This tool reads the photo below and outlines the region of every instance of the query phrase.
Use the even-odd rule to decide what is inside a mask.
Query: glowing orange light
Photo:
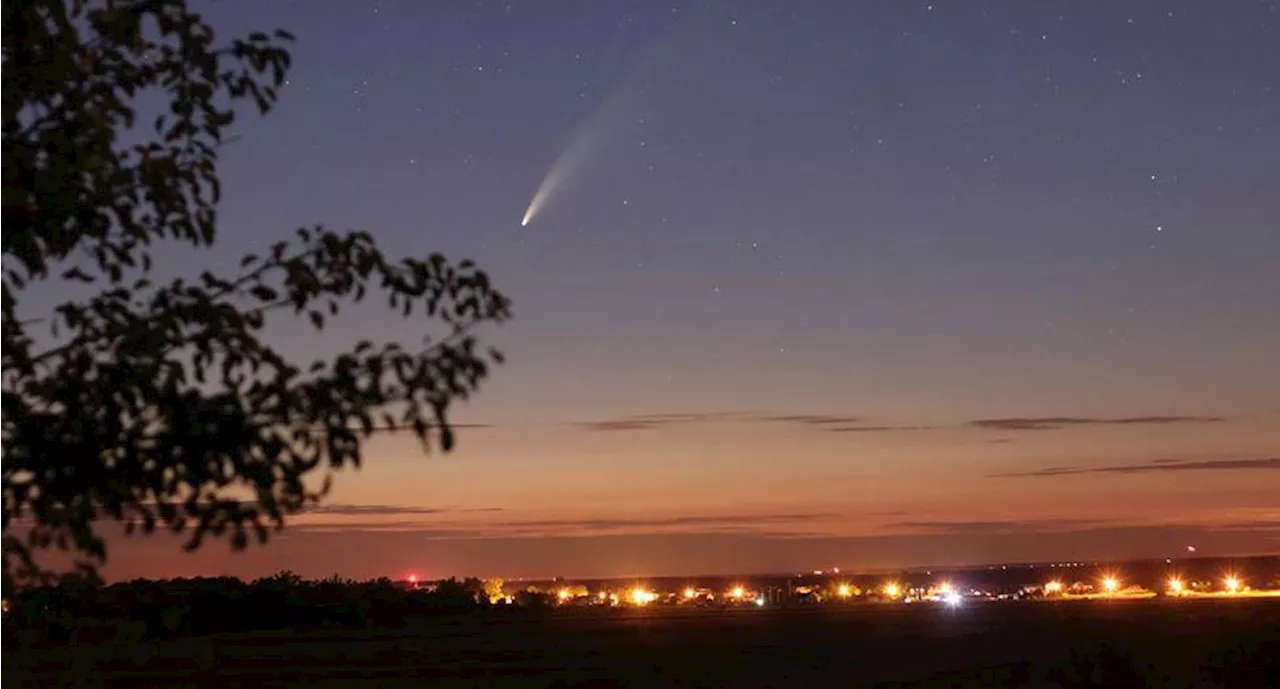
[[[1238,577],[1234,575],[1230,575],[1225,578],[1224,583],[1227,591],[1233,593],[1238,592],[1241,588],[1241,583]]]
[[[1054,580],[1047,583],[1044,588],[1045,592],[1051,594],[1060,593],[1063,589],[1063,584],[1059,581]]]
[[[570,597],[570,592],[567,588],[563,588],[558,591],[557,595],[558,599],[562,602],[567,601]]]
[[[683,594],[685,599],[691,599],[696,596],[696,592],[693,588],[689,587],[684,590]]]
[[[1184,584],[1178,577],[1172,577],[1168,583],[1168,589],[1173,594],[1181,594],[1184,590]]]
[[[899,585],[895,583],[890,583],[884,586],[884,594],[890,598],[896,598],[901,594],[901,589]]]
[[[1102,583],[1105,590],[1113,593],[1119,590],[1120,586],[1120,582],[1114,577],[1108,576],[1104,578]]]
[[[841,584],[838,588],[837,592],[839,596],[843,598],[849,598],[852,594],[851,587],[847,584]]]
[[[736,586],[731,590],[730,594],[732,598],[739,599],[743,598],[745,596],[745,592],[744,588],[740,586]]]

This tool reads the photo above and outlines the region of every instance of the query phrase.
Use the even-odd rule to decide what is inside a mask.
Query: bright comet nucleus
[[[527,227],[551,197],[591,159],[612,128],[612,122],[606,117],[611,113],[606,107],[597,111],[573,132],[566,147],[552,164],[540,182],[521,220],[521,227]]]

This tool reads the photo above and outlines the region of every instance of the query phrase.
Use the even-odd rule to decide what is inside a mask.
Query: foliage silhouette
[[[199,248],[214,244],[220,186],[215,163],[238,113],[247,106],[263,115],[273,107],[290,65],[287,32],[255,33],[219,46],[212,28],[182,0],[34,0],[3,3],[3,89],[3,541],[5,586],[49,580],[56,565],[93,577],[108,553],[97,522],[116,520],[130,533],[161,528],[185,534],[187,549],[198,548],[207,536],[226,536],[238,550],[325,495],[334,471],[362,463],[362,441],[378,431],[411,431],[426,448],[451,449],[454,442],[447,415],[451,403],[475,391],[502,354],[479,345],[477,327],[509,318],[509,302],[470,261],[452,263],[439,254],[396,261],[383,256],[369,233],[303,229],[259,255],[246,255],[235,273],[163,280],[153,271],[152,244],[165,239]],[[400,317],[421,319],[426,336],[421,347],[363,341],[330,360],[297,365],[262,337],[273,316],[304,316],[317,331],[342,309],[377,292]],[[59,279],[92,296],[62,302],[47,312],[30,313],[21,297],[36,285]],[[147,105],[162,103],[151,122]]]
[[[24,588],[11,602],[10,612],[5,616],[6,634],[26,629],[49,641],[64,642],[99,625],[137,625],[142,639],[172,639],[195,635],[280,629],[398,627],[415,618],[448,615],[462,615],[491,608],[477,580],[446,579],[424,587],[408,586],[384,578],[367,581],[338,579],[305,580],[289,571],[247,582],[227,577],[166,580],[137,580],[98,587],[65,580],[57,585]],[[118,635],[119,631],[103,631],[106,636]]]

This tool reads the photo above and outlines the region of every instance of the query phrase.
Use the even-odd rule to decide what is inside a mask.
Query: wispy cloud
[[[574,425],[581,429],[596,432],[604,432],[648,430],[660,427],[668,424],[659,421],[635,418],[626,418],[581,422],[575,422]]]
[[[496,513],[506,511],[501,507],[458,508],[376,504],[323,503],[306,508],[303,514],[345,517],[370,517],[374,516],[407,517],[470,513]]]
[[[765,414],[756,416],[754,420],[785,423],[791,423],[812,426],[824,427],[862,423],[863,417],[844,415],[816,414]]]
[[[872,532],[860,527],[853,532],[837,527],[833,529],[824,521],[828,515],[793,515],[793,518],[774,514],[775,521],[757,516],[702,517],[663,519],[544,520],[485,524],[432,524],[411,520],[395,520],[370,523],[341,523],[291,524],[283,533],[316,534],[408,534],[428,540],[453,539],[558,539],[673,536],[729,536],[793,540],[854,537],[888,539],[923,537],[1017,537],[1074,534],[1084,535],[1119,530],[1212,530],[1271,534],[1280,533],[1280,520],[1266,519],[1195,523],[1169,522],[1134,523],[1130,520],[1111,519],[975,520],[917,520],[890,522],[874,528]]]
[[[464,423],[450,422],[449,427],[453,430],[474,430],[491,429],[497,427],[493,424],[481,423]],[[379,432],[386,433],[408,433],[412,432],[412,427],[408,425],[399,425],[397,426],[383,426],[379,427]],[[353,426],[353,428],[358,428],[358,426]],[[433,422],[432,427],[436,426]]]
[[[1131,417],[1018,417],[979,419],[968,423],[972,427],[991,430],[1012,431],[1055,430],[1070,427],[1106,425],[1166,425],[1216,423],[1225,421],[1224,417],[1210,416],[1133,416]]]
[[[794,414],[774,412],[742,411],[719,411],[711,412],[638,414],[613,418],[577,422],[569,424],[583,430],[605,432],[651,430],[675,426],[721,422],[746,423],[770,423],[808,427],[822,431],[847,433],[931,431],[942,427],[910,424],[887,424],[862,416],[842,414]],[[962,426],[993,431],[1044,431],[1087,426],[1117,426],[1206,424],[1224,422],[1226,418],[1217,416],[1165,415],[1095,417],[1075,416],[1006,417],[979,419],[967,422]]]
[[[1166,472],[1233,470],[1280,470],[1280,457],[1250,459],[1181,461],[1183,460],[1160,460],[1139,464],[1116,465],[1100,467],[1086,467],[1070,466],[1045,468],[1031,471],[995,474],[991,477],[1053,477],[1092,474],[1132,474]]]
[[[999,520],[983,521],[941,520],[918,520],[894,522],[884,525],[890,529],[934,534],[979,535],[1012,533],[1053,532],[1095,528],[1116,523],[1110,520],[1072,519],[1049,519],[1045,520]]]
[[[777,513],[685,516],[644,518],[573,518],[474,522],[466,521],[427,521],[411,519],[414,513],[357,511],[343,514],[356,515],[383,514],[402,518],[372,521],[331,521],[293,525],[288,528],[316,532],[418,532],[437,538],[562,537],[670,533],[705,533],[790,536],[812,535],[819,532],[798,530],[806,524],[817,524],[840,516],[832,513]]]
[[[502,535],[479,527],[439,527],[412,520],[394,520],[369,523],[290,523],[282,533],[286,535],[291,533],[320,534],[383,533],[411,533],[426,538],[487,538]]]
[[[583,430],[601,432],[647,430],[672,426],[741,419],[749,416],[751,412],[735,411],[722,411],[720,412],[671,413],[658,413],[634,415],[609,419],[577,422],[570,424]]]
[[[641,528],[646,529],[673,527],[731,526],[736,528],[757,524],[773,524],[806,522],[828,519],[839,516],[831,513],[778,513],[767,514],[718,515],[628,519],[559,519],[503,522],[501,526],[525,528],[554,529],[558,528],[604,530]]]
[[[1222,524],[1217,527],[1226,530],[1246,530],[1269,531],[1280,531],[1280,518],[1275,519],[1264,519],[1252,520],[1229,522]]]
[[[633,415],[616,418],[576,422],[571,425],[584,430],[601,432],[649,430],[674,426],[718,422],[754,422],[790,424],[833,430],[837,427],[863,423],[864,419],[857,416],[833,414],[791,414],[745,411],[716,411],[718,412],[660,413]]]
[[[863,426],[843,426],[825,429],[832,432],[845,433],[861,433],[880,432],[903,431],[915,431],[930,430],[934,427],[926,426],[905,426],[883,425],[865,425]]]
[[[410,515],[430,515],[441,514],[451,511],[446,508],[394,505],[366,505],[333,503],[329,504],[324,503],[310,507],[305,510],[305,514],[322,515],[349,516],[387,516]]]

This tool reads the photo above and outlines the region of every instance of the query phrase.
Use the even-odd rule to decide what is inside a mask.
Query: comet
[[[613,138],[631,104],[634,89],[629,86],[633,81],[629,80],[611,92],[575,129],[570,136],[567,144],[549,168],[539,184],[521,220],[521,227],[527,227],[561,188],[565,187],[592,158],[608,139]]]
[[[530,202],[521,220],[521,227],[527,227],[537,214],[571,174],[581,167],[583,163],[589,159],[596,140],[603,137],[603,129],[598,123],[593,127],[589,121],[587,127],[579,129],[570,140],[569,144],[551,166],[541,181]]]
[[[528,227],[542,211],[563,189],[567,188],[610,141],[622,140],[621,134],[626,127],[641,124],[644,120],[637,118],[641,97],[646,94],[645,83],[657,79],[661,72],[679,69],[677,52],[671,49],[677,36],[684,38],[697,37],[693,31],[672,31],[670,25],[660,39],[651,44],[642,57],[633,64],[626,74],[582,120],[569,136],[561,152],[555,159],[540,182],[520,222],[520,227]],[[684,27],[690,26],[687,22],[681,21]]]

